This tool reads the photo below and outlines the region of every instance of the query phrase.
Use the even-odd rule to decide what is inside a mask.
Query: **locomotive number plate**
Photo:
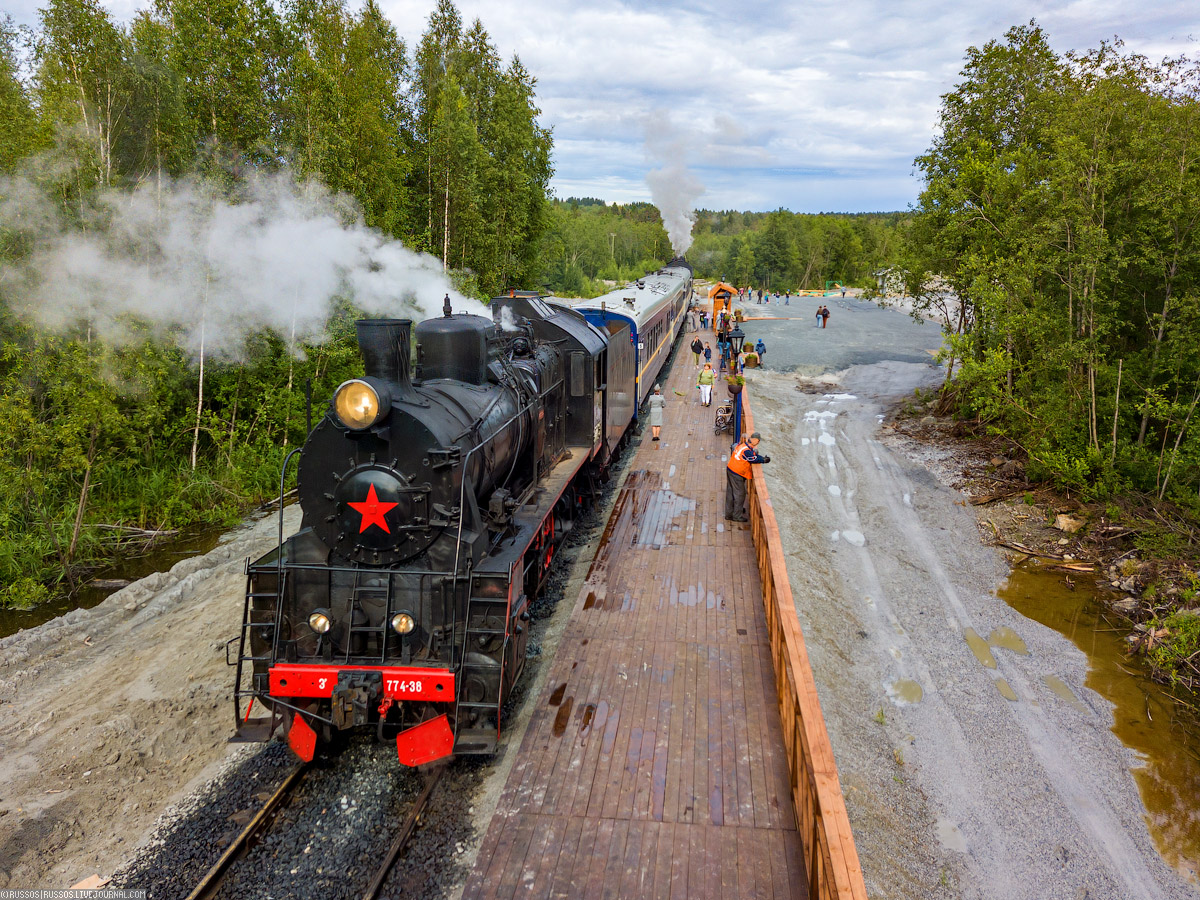
[[[270,668],[270,695],[278,697],[319,698],[331,697],[339,679],[339,673],[349,671],[378,671],[382,674],[383,696],[398,700],[421,700],[453,702],[455,689],[455,676],[450,670],[407,667],[339,666],[293,664],[278,664]]]

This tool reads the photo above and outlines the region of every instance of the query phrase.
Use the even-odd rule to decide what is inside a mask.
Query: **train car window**
[[[585,379],[585,354],[582,352],[571,352],[571,363],[570,386],[571,396],[576,397],[584,396],[586,392]]]

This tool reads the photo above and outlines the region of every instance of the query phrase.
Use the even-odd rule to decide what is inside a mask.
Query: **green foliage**
[[[1166,629],[1167,633],[1160,638],[1149,643],[1147,654],[1154,667],[1167,674],[1173,683],[1180,675],[1179,668],[1184,661],[1194,658],[1200,651],[1200,615],[1191,610],[1180,610],[1161,620],[1155,619],[1148,623],[1151,633],[1158,633],[1159,629]]]
[[[962,368],[952,388],[961,411],[1022,445],[1031,455],[1030,473],[1095,496],[1132,487],[1181,504],[1194,503],[1200,484],[1200,434],[1194,426],[1200,393],[1200,361],[1193,350],[1200,337],[1200,91],[1200,68],[1183,60],[1154,63],[1109,44],[1083,54],[1056,55],[1042,30],[1032,22],[968,52],[959,85],[943,97],[939,135],[916,163],[926,182],[910,226],[900,230],[899,272],[918,314],[936,316],[950,337],[945,360]]]
[[[811,216],[780,211],[770,213],[699,212],[693,232],[694,241],[686,255],[698,276],[779,291],[820,288],[828,281],[874,285],[874,272],[886,264],[895,245],[894,233],[904,219],[903,214]],[[656,207],[644,203],[614,204],[572,198],[550,204],[541,260],[544,287],[556,293],[574,296],[596,296],[668,262],[674,255]]]
[[[0,608],[24,610],[32,608],[50,599],[51,595],[49,588],[44,584],[26,576],[20,576],[0,589]]]
[[[606,205],[602,203],[581,203],[573,200],[551,202],[547,215],[547,226],[541,248],[541,283],[537,285],[562,296],[597,296],[663,265],[674,256],[657,209],[649,204]]]
[[[0,175],[26,191],[38,190],[67,228],[106,228],[106,210],[139,184],[164,185],[181,176],[232,203],[256,171],[285,167],[354,200],[343,208],[391,237],[442,256],[458,289],[480,298],[533,281],[540,264],[553,135],[538,123],[534,78],[516,57],[504,64],[479,20],[465,29],[452,1],[441,0],[413,57],[375,0],[352,7],[343,0],[158,0],[119,25],[99,0],[46,0],[39,27],[27,37],[32,68],[22,72],[20,36],[8,19],[0,20]],[[30,328],[13,313],[27,303],[21,278],[0,279],[0,426],[10,434],[0,450],[0,606],[35,603],[70,584],[74,570],[119,553],[125,532],[233,522],[253,503],[278,493],[282,458],[305,439],[305,386],[311,381],[316,417],[337,384],[361,372],[354,332],[355,310],[342,305],[331,315],[321,341],[297,348],[265,330],[248,338],[234,363],[206,359],[196,461],[192,460],[200,377],[188,353],[134,321],[121,322],[129,337],[119,348],[93,338],[90,330],[50,335]],[[37,253],[36,232],[18,218],[0,224],[0,267]]]

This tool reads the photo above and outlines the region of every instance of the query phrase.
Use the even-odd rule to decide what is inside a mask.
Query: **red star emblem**
[[[362,521],[360,529],[361,534],[373,525],[377,525],[390,535],[390,529],[385,519],[385,514],[394,507],[399,505],[395,502],[380,502],[377,497],[375,486],[371,484],[365,501],[359,502],[349,502],[348,505],[362,514]]]

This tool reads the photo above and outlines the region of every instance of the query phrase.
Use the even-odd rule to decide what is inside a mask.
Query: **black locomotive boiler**
[[[610,463],[627,437],[636,401],[636,368],[629,326],[601,330],[566,305],[515,292],[492,302],[493,319],[451,312],[413,326],[409,320],[362,320],[356,326],[365,374],[340,386],[299,454],[297,485],[303,516],[299,531],[280,547],[248,565],[248,585],[236,666],[235,707],[239,740],[267,740],[282,724],[298,757],[312,759],[317,741],[350,728],[373,727],[382,739],[395,736],[400,762],[417,766],[453,754],[493,753],[501,732],[504,702],[524,667],[531,600],[540,589],[564,537],[596,493]]]

